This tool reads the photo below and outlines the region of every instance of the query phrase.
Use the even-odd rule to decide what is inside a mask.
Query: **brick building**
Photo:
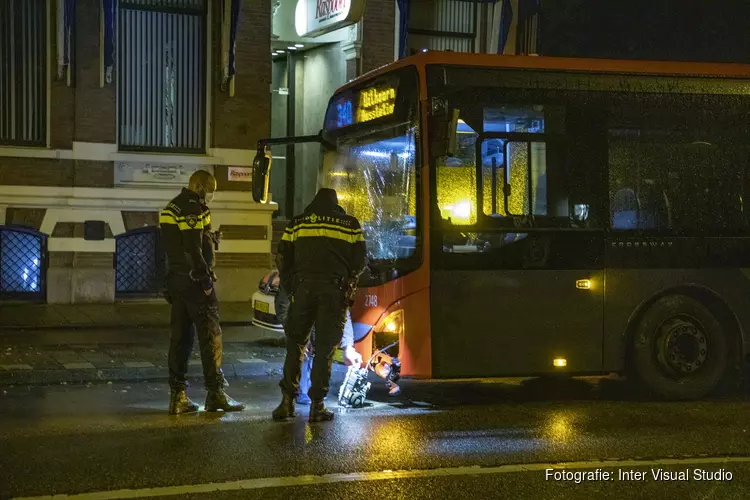
[[[191,173],[200,168],[216,174],[220,189],[212,205],[213,224],[224,234],[217,258],[217,290],[220,300],[249,300],[258,280],[272,265],[272,218],[279,216],[277,203],[257,204],[251,201],[249,175],[258,138],[288,134],[272,129],[272,123],[287,110],[272,106],[280,96],[272,84],[272,44],[311,41],[311,47],[301,49],[297,77],[302,88],[294,107],[309,117],[297,120],[298,130],[313,127],[331,92],[349,78],[394,60],[396,11],[395,0],[370,0],[356,23],[329,34],[337,43],[326,43],[325,37],[283,40],[272,33],[279,12],[293,12],[286,29],[293,32],[295,0],[239,0],[239,21],[236,27],[236,75],[227,80],[224,65],[228,39],[223,0],[79,0],[75,2],[48,0],[0,0],[0,300],[28,299],[56,303],[107,302],[132,297],[157,296],[164,265],[158,234],[158,210],[185,185]],[[340,51],[341,78],[316,83],[315,68],[304,63],[315,59],[315,52]],[[274,179],[287,180],[283,154],[274,167]],[[302,154],[295,170],[310,161]],[[276,191],[287,192],[283,184]]]
[[[60,14],[55,0],[0,0],[0,224],[0,270],[0,298],[45,300],[50,303],[110,302],[117,298],[157,294],[163,269],[163,255],[158,243],[158,210],[183,187],[193,170],[206,169],[215,173],[220,188],[212,207],[214,226],[224,233],[217,261],[218,293],[221,300],[248,300],[252,286],[270,266],[272,205],[256,205],[249,194],[250,183],[239,181],[253,162],[255,140],[270,133],[270,0],[246,0],[241,4],[244,23],[239,23],[236,40],[237,69],[231,97],[221,79],[221,2],[198,0],[127,1],[77,0],[73,11]],[[114,22],[114,63],[108,68],[104,35],[108,18]],[[58,60],[61,39],[71,51],[67,65]],[[71,37],[57,37],[60,26],[70,26]],[[115,17],[104,16],[111,4]]]

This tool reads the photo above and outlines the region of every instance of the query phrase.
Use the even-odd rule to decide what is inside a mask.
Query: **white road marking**
[[[584,469],[667,466],[702,465],[740,463],[750,463],[750,456],[742,457],[720,457],[670,458],[651,460],[620,460],[586,461],[562,463],[536,463],[505,465],[493,467],[469,466],[453,468],[345,473],[319,476],[292,476],[269,478],[258,478],[225,482],[140,489],[135,490],[131,489],[74,494],[60,494],[31,497],[17,497],[10,500],[116,500],[134,498],[147,498],[208,493],[220,491],[233,491],[352,482],[409,479],[456,476],[497,474],[542,471],[549,469]]]
[[[33,367],[27,364],[12,364],[10,365],[0,365],[3,369],[10,371],[15,370],[31,370],[34,368]]]
[[[237,361],[244,364],[263,363],[267,363],[267,361],[259,358],[247,358],[243,359],[237,359]]]

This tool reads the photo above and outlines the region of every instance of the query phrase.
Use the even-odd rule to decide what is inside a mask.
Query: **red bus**
[[[352,313],[358,349],[364,356],[395,341],[402,375],[430,378],[454,378],[625,373],[661,397],[683,399],[702,397],[742,370],[750,342],[750,220],[743,207],[750,179],[750,65],[598,60],[427,52],[385,66],[344,86],[331,98],[320,136],[263,140],[259,148],[273,143],[319,141],[322,153],[319,184],[338,190],[342,206],[363,223],[370,260]],[[263,175],[268,173],[258,165],[256,199],[265,198]]]

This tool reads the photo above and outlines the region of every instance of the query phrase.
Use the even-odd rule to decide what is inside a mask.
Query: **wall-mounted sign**
[[[213,174],[213,165],[149,162],[127,161],[116,161],[115,166],[115,185],[149,186],[180,187],[187,186],[190,177],[196,170],[205,170]]]
[[[228,167],[228,180],[235,182],[252,182],[252,167]]]
[[[298,0],[295,13],[295,26],[298,35],[304,37],[316,37],[356,23],[362,18],[365,7],[365,0]]]

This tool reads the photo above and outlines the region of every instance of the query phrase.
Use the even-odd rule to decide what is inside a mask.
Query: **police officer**
[[[311,344],[314,344],[315,332],[313,327],[311,335],[311,340],[306,347],[303,360],[298,394],[296,398],[297,404],[306,405],[310,405],[311,401],[308,395],[311,383],[310,378],[312,367],[314,357]],[[350,312],[347,311],[346,320],[342,339],[339,347],[343,352],[343,358],[346,366],[359,365],[363,362],[361,355],[354,349],[354,335]],[[290,299],[289,295],[281,285],[276,298],[276,313],[279,321],[282,325],[286,325]]]
[[[365,243],[361,227],[357,219],[339,211],[337,196],[335,190],[323,188],[319,191],[304,213],[291,219],[279,244],[277,261],[282,287],[292,295],[288,319],[286,323],[287,347],[283,378],[281,382],[282,402],[273,412],[274,420],[283,420],[295,416],[295,399],[299,392],[302,358],[314,326],[315,330],[314,348],[316,353],[313,362],[309,395],[312,399],[309,420],[313,422],[332,420],[334,415],[324,404],[329,388],[332,361],[335,350],[342,340],[347,313],[358,279],[365,267]]]
[[[167,257],[167,299],[171,305],[171,340],[169,352],[169,381],[171,392],[169,414],[188,413],[198,411],[199,406],[188,398],[186,393],[188,362],[192,350],[195,331],[197,332],[207,394],[205,405],[206,411],[240,411],[246,407],[223,392],[226,381],[221,370],[222,350],[221,329],[219,324],[218,303],[214,288],[216,278],[213,269],[216,235],[211,232],[211,216],[208,206],[216,190],[216,181],[213,175],[201,170],[192,174],[187,187],[163,209],[160,215],[160,224]]]

